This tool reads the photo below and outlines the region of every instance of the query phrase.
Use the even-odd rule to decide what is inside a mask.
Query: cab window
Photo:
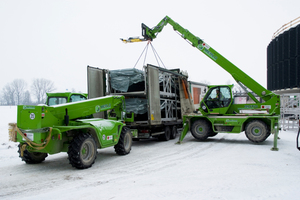
[[[204,100],[209,109],[224,107],[230,106],[229,105],[231,101],[231,97],[230,88],[226,86],[221,86],[223,87],[218,87],[212,88],[206,96]]]
[[[77,94],[73,94],[72,96],[71,94],[70,101],[71,102],[75,102],[85,100],[87,99],[85,96]]]
[[[49,97],[48,102],[48,106],[56,105],[61,104],[67,103],[67,98],[65,97]]]

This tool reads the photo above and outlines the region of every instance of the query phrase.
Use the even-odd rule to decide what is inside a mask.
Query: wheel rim
[[[124,140],[124,146],[127,151],[130,147],[131,145],[131,140],[129,139],[131,139],[129,135],[127,134],[126,133]]]
[[[251,131],[254,136],[260,136],[262,133],[261,128],[256,126],[257,127],[253,127],[253,129]]]
[[[203,128],[202,126],[197,126],[196,129],[196,133],[199,134],[203,134],[204,129]]]
[[[82,160],[84,163],[88,163],[92,161],[93,161],[94,153],[94,146],[92,142],[90,141],[85,142],[82,146],[81,151],[80,150]]]

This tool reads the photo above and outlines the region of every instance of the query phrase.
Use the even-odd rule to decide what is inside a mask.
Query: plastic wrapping
[[[126,109],[126,111],[127,113],[132,112],[136,114],[145,114],[147,111],[147,99],[137,98],[128,98],[130,99],[125,99]]]
[[[138,69],[133,68],[131,69],[113,70],[110,71],[111,85],[112,88],[119,91],[123,92],[127,92],[129,87],[130,86],[137,83],[144,81],[144,73],[142,70],[138,70]]]

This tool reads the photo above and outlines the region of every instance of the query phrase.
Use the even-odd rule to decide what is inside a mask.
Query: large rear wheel
[[[164,134],[159,135],[159,140],[163,141],[167,141],[170,140],[171,136],[171,131],[170,126],[165,126],[164,133]]]
[[[91,135],[84,133],[85,134],[80,134],[75,137],[74,138],[69,146],[68,153],[68,157],[70,164],[74,167],[79,169],[83,169],[91,167],[94,163],[97,155],[97,147],[96,143],[94,139]]]
[[[268,137],[270,135],[270,131],[269,131],[267,126],[263,121],[257,120],[253,120],[246,125],[245,130],[246,137],[251,141],[255,143],[259,143],[265,141]]]
[[[193,137],[199,140],[206,140],[209,136],[212,131],[212,130],[208,122],[204,120],[201,119],[196,121],[192,124],[191,130],[191,134],[193,135]]]
[[[21,152],[22,151],[21,149],[23,144],[19,144],[18,147],[19,147],[18,149],[19,157],[28,164],[35,164],[43,162],[48,155],[47,153],[33,152],[29,152],[26,148],[23,152],[23,156]]]
[[[172,126],[172,131],[171,132],[170,139],[175,139],[177,135],[178,131],[177,132],[177,127],[176,126]]]
[[[130,129],[126,127],[123,127],[118,143],[114,146],[115,150],[115,152],[119,155],[125,155],[130,153],[132,144],[132,135]]]

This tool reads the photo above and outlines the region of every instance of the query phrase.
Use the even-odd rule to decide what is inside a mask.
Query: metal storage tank
[[[269,44],[267,48],[267,87],[268,89],[277,93],[300,93],[300,16],[294,20],[284,25],[274,33],[272,40]]]

